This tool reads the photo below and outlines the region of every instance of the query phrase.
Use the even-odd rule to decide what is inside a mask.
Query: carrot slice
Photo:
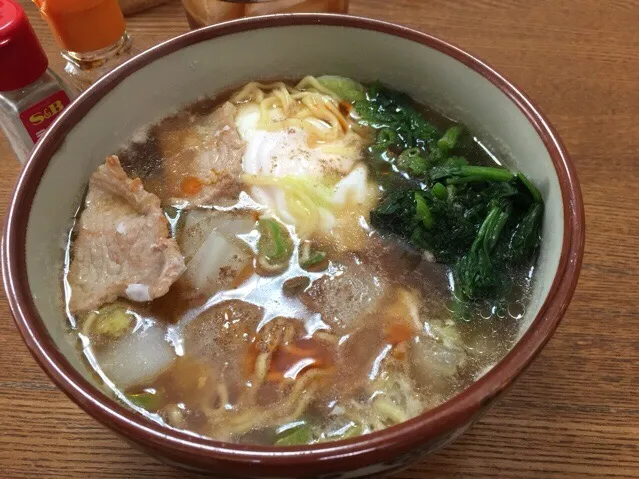
[[[266,377],[271,381],[282,381],[292,373],[296,376],[304,373],[311,369],[321,369],[328,370],[333,364],[331,353],[328,349],[315,339],[311,338],[298,339],[292,344],[286,344],[281,346],[276,349],[271,359],[269,375]]]
[[[266,375],[266,380],[270,382],[283,382],[285,378],[284,374],[278,371],[271,371]]]
[[[385,333],[387,342],[393,345],[397,345],[405,342],[409,340],[413,335],[411,328],[406,325],[402,323],[393,323],[386,329]]]
[[[231,285],[231,289],[236,289],[254,275],[255,269],[253,262],[252,261],[248,264],[241,270],[239,272],[233,281]]]
[[[346,116],[348,116],[351,112],[353,108],[352,104],[350,102],[346,101],[341,101],[339,104],[339,109],[342,114]]]
[[[181,183],[181,191],[185,194],[189,196],[194,196],[198,194],[203,189],[203,184],[198,178],[189,176],[183,179]]]
[[[283,348],[288,354],[304,358],[307,357],[312,357],[317,354],[312,348],[307,349],[289,344],[283,346]]]
[[[249,346],[244,357],[243,370],[245,377],[248,378],[255,372],[255,363],[259,354],[257,347],[253,341]]]

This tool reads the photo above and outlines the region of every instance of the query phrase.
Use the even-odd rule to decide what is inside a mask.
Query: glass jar
[[[138,53],[132,46],[132,40],[126,30],[125,18],[117,0],[33,0],[42,16],[49,26],[61,50],[62,57],[67,61],[65,68],[67,79],[78,91],[83,91],[109,71],[130,59]]]
[[[349,0],[182,0],[190,26],[194,29],[217,23],[240,18],[279,13],[347,13]]]

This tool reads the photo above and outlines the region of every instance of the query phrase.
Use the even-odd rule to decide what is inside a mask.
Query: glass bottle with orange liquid
[[[127,32],[124,17],[117,0],[33,0],[44,19],[48,24],[62,50],[62,55],[67,61],[65,68],[70,83],[78,90],[84,90],[103,75],[138,53],[132,46],[132,40]]]
[[[349,0],[182,0],[190,26],[195,29],[208,25],[239,18],[279,13],[344,13],[348,11]]]

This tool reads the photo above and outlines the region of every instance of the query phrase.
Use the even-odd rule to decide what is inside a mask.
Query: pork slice
[[[130,179],[120,166],[118,157],[110,155],[91,177],[84,208],[78,222],[68,277],[71,288],[70,309],[74,312],[88,311],[121,297],[140,302],[148,301],[166,294],[171,286],[185,270],[184,260],[175,240],[170,238],[167,221],[163,214],[158,197],[145,191],[140,178]]]
[[[171,198],[185,199],[195,205],[210,206],[220,198],[234,197],[239,194],[241,187],[240,177],[242,170],[242,160],[246,146],[235,125],[236,106],[228,102],[209,115],[174,131],[165,131],[159,138],[160,147],[165,157],[165,173],[169,187],[167,191]],[[197,179],[202,186],[198,188],[190,188],[185,192],[181,185],[190,178]]]
[[[336,270],[313,282],[311,286],[301,297],[305,305],[313,311],[319,312],[322,316],[322,320],[338,332],[345,333],[357,327],[358,321],[363,320],[367,315],[375,312],[380,307],[380,302],[389,289],[389,285],[387,279],[379,273],[374,266],[362,263],[355,255],[346,255],[337,263]]]

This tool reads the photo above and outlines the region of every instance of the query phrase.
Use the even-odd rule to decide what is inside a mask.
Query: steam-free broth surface
[[[176,429],[225,441],[285,446],[345,439],[396,425],[439,405],[468,386],[505,355],[516,338],[525,309],[539,240],[543,203],[537,189],[524,177],[495,164],[488,151],[465,128],[400,94],[379,85],[364,86],[342,77],[307,77],[299,82],[253,83],[217,100],[206,99],[140,132],[92,176],[84,206],[79,211],[65,267],[66,299],[82,354],[119,399],[142,414]]]

